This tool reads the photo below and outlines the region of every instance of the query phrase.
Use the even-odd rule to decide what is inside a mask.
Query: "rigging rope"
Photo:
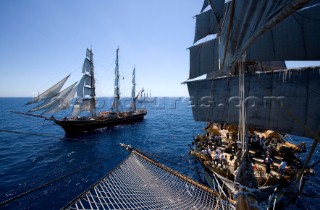
[[[55,138],[69,140],[81,141],[85,141],[85,140],[73,138],[64,137],[60,137],[46,134],[40,134],[27,132],[23,132],[14,130],[6,130],[0,129],[0,132],[12,133],[19,134],[29,135],[38,136],[50,137]]]
[[[243,157],[246,151],[247,153],[248,147],[245,136],[246,132],[246,116],[245,97],[245,68],[244,63],[246,58],[246,54],[244,53],[241,57],[239,72],[239,101],[240,99],[239,106],[240,104],[239,111],[239,137],[241,142],[242,152],[241,158],[243,158]]]
[[[80,168],[76,170],[64,175],[50,181],[37,187],[22,193],[11,198],[7,200],[0,203],[0,207],[1,206],[5,205],[11,202],[27,195],[41,189],[58,181],[65,178],[75,174],[86,169],[95,165],[100,164],[106,161],[106,160],[111,158],[119,154],[113,154],[112,156],[106,157],[90,164]]]
[[[112,171],[91,187],[84,193],[71,202],[64,208],[69,209],[192,209],[234,209],[228,198],[221,196],[216,192],[209,188],[196,182],[185,176],[156,162],[135,150],[131,150],[132,152],[127,159]]]

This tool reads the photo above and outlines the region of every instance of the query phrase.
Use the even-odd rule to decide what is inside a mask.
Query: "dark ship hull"
[[[144,117],[147,113],[147,111],[140,111],[142,112],[132,114],[127,116],[104,117],[87,118],[67,119],[63,119],[59,120],[55,119],[54,122],[65,130],[66,134],[74,134],[86,132],[91,131],[98,129],[115,126],[117,125],[128,124],[140,121],[144,119]]]

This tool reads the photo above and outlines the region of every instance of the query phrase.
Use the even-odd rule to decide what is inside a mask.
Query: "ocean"
[[[39,118],[15,114],[9,111],[27,111],[28,107],[24,105],[31,98],[0,98],[0,121],[0,203],[30,190],[37,189],[13,201],[6,205],[0,207],[0,209],[60,209],[110,171],[125,159],[130,154],[118,145],[124,143],[152,155],[164,158],[159,160],[164,164],[184,174],[197,181],[202,181],[197,172],[190,168],[201,168],[188,153],[194,135],[203,134],[206,123],[193,121],[191,106],[188,98],[175,98],[161,97],[154,103],[146,103],[142,105],[147,108],[148,112],[143,121],[128,125],[123,125],[83,134],[70,139],[66,138],[62,128],[49,121]],[[318,209],[319,194],[320,188],[320,180],[318,175],[320,168],[318,164],[315,168],[317,175],[308,177],[303,192],[310,195],[315,195],[315,197],[299,196],[295,205],[291,205],[288,209]],[[292,136],[293,142],[303,141],[307,143],[307,150],[311,145],[313,140]],[[320,157],[318,145],[311,161],[316,162]],[[303,153],[300,158],[306,158],[307,153]],[[91,166],[81,170],[77,170],[91,164]],[[15,133],[2,132],[5,131],[18,131]],[[110,105],[110,102],[102,105],[106,107]],[[55,182],[49,182],[58,178],[62,178]],[[42,188],[38,189],[42,184]]]

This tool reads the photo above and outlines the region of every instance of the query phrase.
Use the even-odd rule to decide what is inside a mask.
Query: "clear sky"
[[[187,48],[192,45],[195,21],[192,17],[199,12],[202,6],[202,0],[170,0],[32,0],[0,0],[0,56],[1,62],[0,97],[15,96],[21,97],[34,96],[39,92],[43,91],[70,73],[72,74],[66,85],[81,79],[81,69],[87,47],[93,48],[96,77],[97,96],[111,96],[113,92],[115,57],[116,48],[120,47],[120,74],[125,79],[120,81],[122,94],[128,97],[131,93],[131,76],[133,68],[136,67],[136,80],[138,89],[143,87],[152,92],[152,96],[188,96],[187,85],[180,84],[188,78],[189,64],[189,53]]]
[[[121,84],[121,91],[123,96],[129,96],[131,92],[131,76],[133,68],[136,67],[136,80],[138,90],[143,87],[147,90],[152,92],[152,96],[188,96],[187,86],[180,84],[188,78],[189,64],[189,53],[187,49],[193,42],[195,23],[194,15],[198,14],[202,6],[203,0],[72,0],[0,0],[0,69],[1,73],[0,82],[0,97],[16,96],[21,97],[36,96],[38,92],[42,92],[70,73],[72,74],[66,85],[81,79],[81,69],[87,47],[93,49],[95,68],[97,96],[113,96],[115,56],[116,48],[120,47],[120,73],[122,77]]]

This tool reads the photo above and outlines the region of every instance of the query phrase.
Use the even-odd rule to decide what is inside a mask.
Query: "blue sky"
[[[202,0],[188,0],[188,4],[181,0],[163,0],[159,1],[149,0],[37,0],[0,0],[0,54],[1,62],[0,97],[15,96],[33,96],[49,87],[68,74],[72,73],[66,85],[79,80],[81,76],[81,68],[85,55],[86,47],[93,48],[97,86],[97,96],[111,96],[113,92],[115,57],[116,48],[120,47],[120,73],[125,79],[121,81],[121,88],[123,96],[129,96],[131,92],[131,76],[133,68],[136,67],[136,77],[137,87],[151,90],[153,96],[188,96],[187,87],[180,83],[188,78],[189,60],[189,53],[186,49],[192,44],[194,33],[194,21],[192,17],[200,11],[202,4]]]
[[[112,96],[113,92],[115,57],[116,48],[120,47],[120,75],[125,79],[120,81],[122,96],[129,96],[131,92],[131,76],[133,68],[136,67],[136,80],[138,89],[143,87],[152,92],[153,96],[188,96],[187,86],[180,84],[188,78],[189,64],[189,53],[187,48],[192,45],[195,25],[195,21],[192,17],[198,13],[202,6],[202,0],[163,0],[159,1],[149,0],[16,0],[0,0],[0,56],[1,60],[0,97],[9,97],[14,96],[23,97],[36,96],[38,92],[42,92],[70,73],[72,74],[66,85],[79,80],[81,76],[81,69],[87,47],[92,47],[94,54],[96,80],[96,92],[98,96]]]

